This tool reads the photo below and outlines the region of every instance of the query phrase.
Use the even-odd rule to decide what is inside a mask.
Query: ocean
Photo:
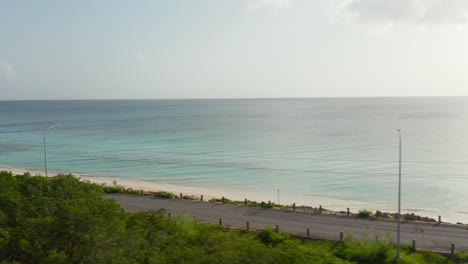
[[[349,207],[353,210],[368,209],[395,212],[397,208],[399,142],[397,128],[402,130],[402,210],[432,217],[442,216],[444,220],[468,222],[468,97],[415,97],[411,98],[318,98],[296,99],[226,99],[180,100],[86,100],[54,101],[0,101],[0,164],[39,170],[44,168],[43,136],[46,128],[55,122],[61,125],[48,130],[46,138],[49,170],[69,172],[95,177],[138,182],[151,186],[166,185],[197,188],[200,192],[214,193],[274,202],[302,204],[340,210]]]

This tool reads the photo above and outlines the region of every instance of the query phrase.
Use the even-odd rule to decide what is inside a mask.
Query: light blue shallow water
[[[48,145],[49,169],[184,185],[226,189],[248,193],[272,193],[267,199],[275,200],[277,187],[281,189],[282,197],[305,201],[324,197],[347,201],[359,201],[371,204],[394,204],[396,200],[398,165],[398,127],[403,130],[403,196],[404,208],[442,209],[461,214],[468,212],[468,97],[452,98],[260,99],[212,100],[140,100],[118,101],[0,101],[0,165],[43,169],[43,131],[49,125],[56,122],[63,124],[50,130],[47,135]]]

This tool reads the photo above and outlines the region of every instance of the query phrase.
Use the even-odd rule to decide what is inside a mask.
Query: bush
[[[196,200],[198,199],[194,196],[185,195],[184,194],[183,199],[190,200]]]
[[[263,202],[263,201],[259,203],[255,201],[249,201],[248,204],[248,206],[253,207],[271,208],[274,206],[274,203],[270,203],[270,204]]]
[[[357,216],[362,218],[366,218],[373,217],[373,215],[372,211],[365,209],[361,210],[360,210]]]
[[[123,193],[124,186],[117,184],[117,181],[114,180],[113,183],[113,185],[109,186],[104,183],[101,184],[102,189],[103,187],[104,192],[108,194],[113,193]]]
[[[157,191],[159,192],[155,192],[154,195],[156,197],[166,198],[173,199],[177,196],[176,195],[172,193],[164,191]]]
[[[0,177],[0,262],[7,260],[11,263],[101,263],[107,259],[108,263],[119,263],[114,257],[119,251],[107,249],[118,243],[127,215],[115,201],[110,199],[103,199],[104,192],[102,186],[81,181],[71,175],[60,175],[53,177],[30,176],[29,174],[14,176],[10,173],[1,172]]]
[[[455,263],[460,263],[460,264],[464,263],[468,263],[468,252],[466,251],[458,251],[454,256],[450,257],[454,264]]]
[[[223,199],[221,198],[213,198],[209,200],[209,202],[216,203],[222,203],[223,201]],[[224,198],[224,203],[228,203],[232,201],[226,198]]]
[[[394,246],[388,237],[376,241],[372,239],[369,235],[364,235],[359,241],[354,239],[350,236],[343,240],[339,245],[336,250],[336,255],[342,258],[362,264],[387,263],[387,261],[393,257]]]
[[[134,190],[129,188],[129,189],[126,190],[126,194],[128,194],[141,195],[141,190]]]
[[[275,228],[270,227],[266,227],[265,229],[261,231],[258,235],[259,240],[263,243],[269,245],[277,245],[287,240],[289,240],[293,238],[290,234],[282,232],[277,232]]]

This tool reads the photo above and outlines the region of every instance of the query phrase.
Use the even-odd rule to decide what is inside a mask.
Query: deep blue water
[[[468,97],[429,98],[247,99],[217,100],[129,100],[89,101],[0,101],[0,164],[21,167],[42,169],[44,165],[43,146],[44,129],[55,122],[62,125],[49,130],[47,137],[49,169],[140,180],[228,190],[262,195],[274,201],[279,187],[285,201],[321,202],[326,206],[345,206],[347,201],[386,207],[391,210],[396,198],[398,167],[398,127],[403,131],[403,209],[447,210],[460,213],[468,212]]]

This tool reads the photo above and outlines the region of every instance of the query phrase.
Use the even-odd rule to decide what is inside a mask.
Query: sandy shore
[[[68,174],[70,173],[81,179],[100,184],[104,183],[108,185],[112,185],[114,181],[126,188],[130,188],[135,190],[156,191],[166,191],[178,194],[181,193],[188,195],[198,196],[203,194],[205,198],[211,199],[211,198],[224,196],[233,199],[243,199],[245,198],[240,198],[242,195],[232,193],[226,194],[226,192],[219,190],[209,190],[193,187],[180,185],[176,185],[164,183],[158,183],[139,180],[132,180],[116,177],[108,176],[110,177],[96,176],[71,172],[55,171],[48,170],[48,176],[54,176],[60,174]],[[0,165],[0,171],[10,171],[14,174],[23,174],[28,172],[32,175],[45,175],[45,170],[23,168]]]
[[[177,194],[189,195],[197,197],[203,195],[205,200],[224,197],[233,200],[238,200],[242,201],[246,198],[253,201],[277,202],[275,192],[253,191],[232,190],[216,186],[204,186],[202,187],[188,186],[181,184],[171,184],[163,182],[138,180],[109,176],[97,176],[64,171],[54,171],[49,170],[47,175],[52,176],[59,174],[72,174],[81,179],[100,184],[103,183],[110,185],[115,181],[126,188],[131,188],[135,190],[156,191],[165,191]],[[280,203],[286,205],[296,203],[297,206],[303,205],[317,207],[320,205],[329,210],[337,212],[344,211],[348,208],[355,213],[363,209],[374,211],[389,212],[395,212],[395,205],[379,204],[372,201],[370,202],[343,200],[327,197],[309,195],[301,199],[288,199],[287,197],[281,198]],[[440,209],[436,208],[430,209],[407,208],[402,210],[402,214],[411,213],[436,219],[441,215],[443,222],[455,223],[459,222],[468,223],[468,214],[457,213],[449,210]],[[12,166],[0,165],[0,171],[10,171],[15,174],[21,174],[28,172],[34,175],[45,175],[45,171],[36,169],[14,167]]]
[[[130,179],[120,177],[108,176],[98,176],[65,171],[58,171],[48,170],[48,175],[53,176],[60,174],[71,174],[83,180],[87,180],[94,183],[104,183],[108,185],[112,185],[114,181],[126,188],[130,188],[135,190],[156,191],[165,191],[177,194],[189,195],[198,197],[203,194],[205,200],[213,198],[218,198],[225,197],[231,200],[237,200],[242,201],[246,199],[254,201],[277,202],[277,195],[276,191],[269,192],[255,189],[249,190],[234,190],[213,185],[200,187],[183,185],[184,184],[173,184],[156,181],[149,181]],[[318,207],[322,205],[327,209],[335,211],[344,211],[348,207],[352,211],[356,212],[362,209],[374,210],[372,203],[355,201],[343,200],[325,197],[317,195],[310,195],[306,196],[302,199],[295,198],[291,199],[286,194],[282,194],[280,204],[289,205],[296,203],[296,205],[304,205]],[[10,171],[15,174],[21,174],[28,172],[34,175],[45,175],[45,171],[36,169],[14,167],[12,166],[0,165],[0,171]],[[386,209],[386,207],[379,207],[381,211],[391,211]]]

